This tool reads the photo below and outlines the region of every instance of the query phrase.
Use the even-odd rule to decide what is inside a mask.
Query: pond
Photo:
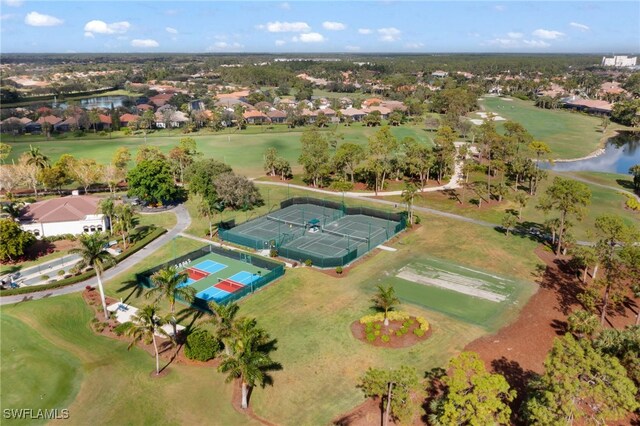
[[[556,162],[551,166],[548,164],[541,165],[541,167],[557,171],[588,171],[603,172],[627,174],[630,167],[640,163],[640,132],[621,132],[619,135],[608,140],[603,153],[595,157],[581,160],[562,162]]]
[[[122,106],[124,101],[129,98],[126,96],[100,96],[77,100],[79,106],[86,109],[101,108],[109,109],[113,104],[113,107],[117,107]],[[67,102],[62,102],[57,105],[61,108],[67,108]]]

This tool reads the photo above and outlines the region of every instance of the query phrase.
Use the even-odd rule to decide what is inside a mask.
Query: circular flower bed
[[[393,311],[388,313],[389,324],[385,327],[384,322],[384,313],[380,313],[363,317],[359,321],[355,321],[351,327],[352,332],[355,337],[360,340],[376,346],[398,348],[411,346],[428,338],[432,331],[428,322],[422,317],[410,316],[408,313],[400,311]]]

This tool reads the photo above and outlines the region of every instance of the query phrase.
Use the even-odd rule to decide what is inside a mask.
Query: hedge
[[[36,286],[35,287],[31,286],[5,290],[0,293],[0,297],[7,296],[32,293],[54,289],[64,287],[84,281],[96,275],[94,269],[59,281],[54,283]],[[142,239],[134,244],[131,249],[115,257],[116,261],[116,264],[119,263],[135,253],[151,242],[167,232],[165,228],[157,228]]]

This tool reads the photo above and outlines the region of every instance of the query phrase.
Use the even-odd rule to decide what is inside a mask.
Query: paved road
[[[103,283],[105,283],[119,274],[125,271],[151,255],[189,227],[191,220],[190,216],[184,205],[180,205],[171,210],[177,217],[177,223],[173,228],[131,256],[106,271],[103,275]],[[97,286],[97,279],[94,277],[87,280],[65,287],[26,294],[0,297],[0,305],[5,305],[17,303],[25,301],[34,300],[82,291],[88,285]]]

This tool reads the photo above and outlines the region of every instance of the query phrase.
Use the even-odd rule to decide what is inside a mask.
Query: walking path
[[[177,217],[177,223],[173,228],[141,249],[137,252],[103,273],[102,279],[104,283],[137,264],[154,253],[188,228],[191,223],[190,215],[184,205],[180,205],[171,210]],[[0,305],[5,305],[17,303],[25,301],[34,300],[82,291],[88,285],[97,286],[97,279],[93,277],[84,281],[71,285],[65,287],[47,290],[26,294],[0,297]]]

